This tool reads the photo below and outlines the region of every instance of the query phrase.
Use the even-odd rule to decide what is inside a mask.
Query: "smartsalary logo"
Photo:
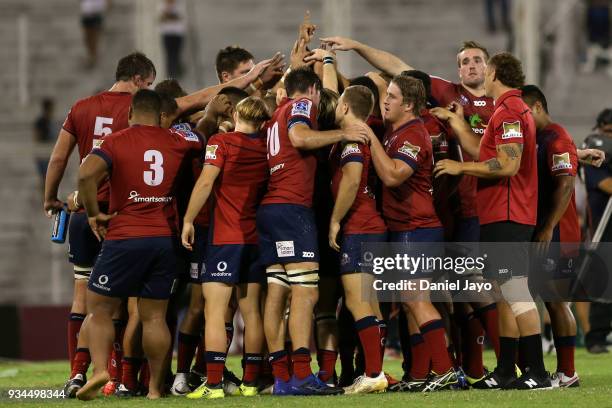
[[[152,196],[146,197],[142,196],[136,191],[131,191],[128,198],[130,200],[137,203],[168,203],[172,201],[173,197],[158,197]]]

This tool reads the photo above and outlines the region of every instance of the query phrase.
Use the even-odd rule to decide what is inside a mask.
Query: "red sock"
[[[326,350],[317,350],[317,359],[319,367],[319,371],[318,376],[321,381],[326,382],[333,377],[335,370],[335,366],[338,354],[336,351]]]
[[[286,382],[290,380],[289,367],[289,363],[288,354],[285,349],[281,351],[270,353],[270,362],[272,367],[272,371],[274,378]]]
[[[74,359],[76,352],[78,341],[78,335],[84,319],[87,315],[75,313],[71,313],[69,319],[67,328],[68,344],[68,357],[70,362],[72,363]]]
[[[197,348],[194,366],[193,367],[193,371],[194,371],[199,374],[206,374],[205,350],[204,342],[203,340],[198,344]]]
[[[386,346],[387,334],[388,333],[387,324],[385,320],[378,320],[378,324],[380,335],[380,359],[381,369],[382,371],[382,366],[384,358]]]
[[[311,360],[310,351],[306,348],[299,348],[293,352],[291,357],[293,368],[293,373],[298,380],[304,379],[310,375],[312,375],[312,372],[310,364]]]
[[[207,385],[215,386],[221,383],[223,376],[223,372],[225,365],[226,358],[227,354],[224,352],[220,352],[206,351]]]
[[[261,371],[263,359],[263,354],[259,353],[245,353],[243,362],[244,366],[244,371],[243,375],[242,382],[247,384],[252,385],[256,383]]]
[[[108,371],[112,382],[118,382],[121,380],[122,372],[122,367],[121,367],[123,355],[123,349],[122,347],[124,334],[127,321],[124,320],[114,319],[113,322],[115,329],[115,337],[113,343],[113,348],[110,355],[108,363]]]
[[[447,352],[447,347],[446,342],[444,325],[442,320],[438,319],[427,322],[419,327],[420,331],[429,348],[431,355],[431,360],[432,370],[437,374],[443,374],[452,368],[452,364]]]
[[[124,386],[130,390],[136,390],[138,385],[138,373],[140,370],[142,363],[142,359],[134,357],[123,357],[122,362],[122,369],[121,382]]]
[[[192,361],[197,347],[200,340],[200,336],[183,333],[179,331],[178,336],[177,370],[177,373],[189,373]]]
[[[462,359],[464,366],[465,372],[469,377],[476,378],[480,378],[484,375],[483,356],[484,331],[480,322],[473,314],[470,314],[463,323],[462,328],[462,342],[464,355]]]
[[[574,360],[575,344],[576,336],[572,336],[556,337],[555,335],[554,340],[556,350],[557,360],[557,372],[561,372],[570,377],[575,374]]]
[[[358,333],[363,350],[365,362],[365,369],[364,373],[369,377],[375,377],[379,375],[382,370],[382,361],[381,354],[382,350],[381,345],[382,336],[378,320],[373,316],[367,316],[355,322],[355,327]]]
[[[409,374],[414,379],[424,379],[428,376],[430,369],[431,356],[428,345],[421,334],[419,333],[410,335],[411,365]]]
[[[143,359],[140,369],[140,375],[139,382],[142,389],[148,390],[150,378],[150,368],[147,360]]]
[[[74,378],[75,375],[80,374],[84,376],[87,373],[91,360],[89,349],[85,348],[76,349],[75,355],[72,361],[72,367],[71,374],[70,378]]]
[[[474,314],[480,321],[488,339],[494,349],[497,358],[499,361],[500,353],[499,327],[498,325],[498,312],[496,304],[494,303],[474,311]]]

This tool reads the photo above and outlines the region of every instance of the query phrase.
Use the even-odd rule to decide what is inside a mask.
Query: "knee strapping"
[[[272,283],[288,288],[290,287],[288,278],[286,273],[284,269],[267,269],[266,271],[267,279],[267,283],[270,284]]]
[[[318,287],[319,277],[318,270],[300,269],[294,269],[296,270],[287,271],[288,282],[292,285],[298,285],[306,287]]]

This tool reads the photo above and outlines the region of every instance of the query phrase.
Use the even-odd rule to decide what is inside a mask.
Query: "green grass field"
[[[283,397],[261,396],[252,398],[238,397],[228,397],[223,400],[205,401],[191,401],[184,398],[171,396],[157,401],[145,401],[141,398],[122,400],[112,397],[108,398],[100,397],[95,401],[87,403],[88,406],[137,407],[144,405],[178,407],[204,404],[208,407],[283,407],[288,406],[319,407],[323,404],[333,404],[334,408],[362,406],[397,407],[423,403],[436,407],[477,407],[483,405],[501,407],[533,406],[537,404],[543,407],[570,406],[589,407],[610,406],[612,402],[612,355],[590,355],[583,349],[578,349],[576,355],[576,366],[581,378],[580,388],[545,391],[446,391],[428,394],[391,393],[385,394],[329,397]],[[84,403],[74,400],[52,399],[9,399],[7,394],[9,389],[60,389],[66,378],[68,366],[65,360],[39,363],[15,362],[0,362],[0,405],[58,407],[79,405]],[[400,362],[396,360],[386,360],[384,369],[399,378],[401,371]],[[228,366],[237,373],[241,373],[239,358],[233,357],[228,360]],[[546,364],[549,369],[554,369],[556,361],[554,356],[546,356]],[[485,358],[488,367],[494,367],[492,353],[487,352]]]

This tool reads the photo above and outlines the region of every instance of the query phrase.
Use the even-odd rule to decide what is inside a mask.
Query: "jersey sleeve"
[[[293,101],[288,111],[287,126],[288,130],[292,128],[295,124],[301,123],[305,124],[311,128],[315,128],[316,124],[316,119],[317,115],[316,108],[313,104],[311,100],[304,98],[297,100]]]
[[[74,116],[73,111],[74,113],[74,106],[69,112],[62,126],[62,130],[63,129],[74,136],[76,136],[77,135]]]
[[[219,168],[223,168],[227,154],[227,149],[221,138],[217,136],[213,136],[208,142],[205,153],[204,164],[207,165],[213,165]]]
[[[109,170],[112,169],[113,160],[114,152],[114,143],[115,137],[106,137],[99,140],[98,146],[93,149],[91,153],[98,156],[103,159],[106,163]]]
[[[453,83],[442,78],[436,76],[430,75],[431,83],[431,95],[435,101],[438,105],[443,107],[452,101],[452,99],[456,97],[455,94],[455,88]]]
[[[524,137],[523,133],[524,129],[524,124],[519,114],[508,110],[505,110],[496,120],[494,132],[495,145],[508,144],[514,143],[523,144],[524,142]]]
[[[575,177],[577,173],[578,160],[577,155],[576,148],[572,140],[567,137],[558,136],[548,146],[546,154],[547,154],[547,158],[548,168],[552,176],[557,176],[566,175]]]
[[[423,162],[424,158],[425,150],[422,145],[422,141],[419,141],[417,137],[410,133],[406,133],[397,137],[390,151],[391,158],[401,160],[410,166],[414,171],[418,170],[419,165]]]
[[[343,147],[340,157],[341,167],[348,163],[352,162],[356,162],[363,163],[364,161],[364,149],[362,144],[356,143],[346,143]]]

